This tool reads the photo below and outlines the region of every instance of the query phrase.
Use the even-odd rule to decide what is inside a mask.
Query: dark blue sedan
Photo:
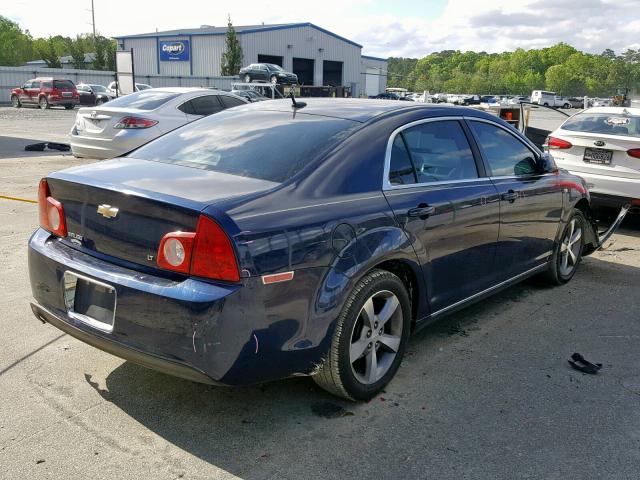
[[[584,181],[561,170],[524,137],[497,117],[468,108],[371,100],[309,99],[306,105],[285,100],[241,106],[189,124],[120,158],[53,173],[40,182],[40,226],[29,241],[29,268],[36,316],[86,343],[139,364],[185,378],[218,385],[238,385],[309,374],[321,386],[340,397],[369,400],[391,380],[400,365],[410,332],[529,276],[541,274],[557,285],[571,280],[581,259],[599,245]]]

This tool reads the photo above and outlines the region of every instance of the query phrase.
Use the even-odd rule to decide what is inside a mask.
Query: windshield
[[[101,85],[93,85],[93,84],[89,86],[95,91],[98,92],[107,92],[107,88]]]
[[[153,88],[149,85],[143,84],[136,84],[136,88],[140,91],[149,89]]]
[[[249,113],[241,109],[225,111],[186,126],[167,134],[131,153],[130,157],[203,169],[229,174],[278,182],[282,182],[290,178],[316,158],[349,135],[360,123],[349,120],[297,113],[266,111],[253,111]]]
[[[577,114],[566,121],[561,128],[565,130],[571,131],[626,136],[640,138],[640,116],[610,113],[593,113],[586,112]]]
[[[123,96],[120,97],[109,102],[109,107],[126,107],[143,110],[153,110],[159,107],[180,95],[179,93],[165,92],[154,90],[138,92]]]
[[[283,71],[283,68],[277,65],[273,64],[268,64],[268,67],[272,70],[279,71]]]

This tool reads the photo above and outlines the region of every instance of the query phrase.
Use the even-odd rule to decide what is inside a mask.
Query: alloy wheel
[[[565,277],[571,275],[577,265],[581,251],[582,228],[581,227],[575,218],[573,218],[568,225],[560,246],[560,262],[559,269],[561,274]]]
[[[352,371],[358,381],[364,384],[373,384],[380,380],[389,370],[393,363],[401,343],[404,319],[400,303],[395,294],[387,290],[382,290],[369,297],[361,309],[353,328],[349,352]]]

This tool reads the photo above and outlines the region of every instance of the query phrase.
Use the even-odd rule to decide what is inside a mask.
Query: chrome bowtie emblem
[[[92,111],[91,114],[90,113],[92,119],[95,119],[97,117],[97,113],[96,111]]]
[[[594,140],[594,145],[600,147],[604,146],[607,144],[603,141],[599,140],[595,141]]]
[[[103,205],[99,205],[96,212],[107,218],[113,218],[117,216],[119,209],[115,207],[111,207],[110,205],[106,204],[101,204]]]

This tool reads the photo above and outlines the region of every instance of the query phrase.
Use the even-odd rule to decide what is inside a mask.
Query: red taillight
[[[637,148],[633,149],[627,150],[627,154],[632,157],[636,158],[640,158],[640,148]]]
[[[46,180],[42,179],[39,185],[38,195],[39,205],[39,221],[41,227],[58,236],[62,237],[66,237],[67,233],[64,211],[62,204],[51,196],[48,184]]]
[[[235,254],[231,241],[224,231],[216,222],[205,216],[201,215],[198,220],[196,232],[171,232],[165,235],[161,241],[158,252],[157,259],[158,266],[162,268],[201,277],[233,282],[239,281],[240,277]]]
[[[163,237],[159,246],[159,252],[157,258],[158,266],[167,269],[189,274],[193,247],[194,238],[196,234],[191,232],[170,232]]]
[[[572,148],[573,145],[569,142],[555,137],[548,137],[547,141],[545,146],[546,146],[550,149],[567,149]]]
[[[124,117],[113,127],[119,129],[142,129],[149,128],[157,124],[158,122],[154,120],[147,119],[142,117],[137,117],[130,116]]]

